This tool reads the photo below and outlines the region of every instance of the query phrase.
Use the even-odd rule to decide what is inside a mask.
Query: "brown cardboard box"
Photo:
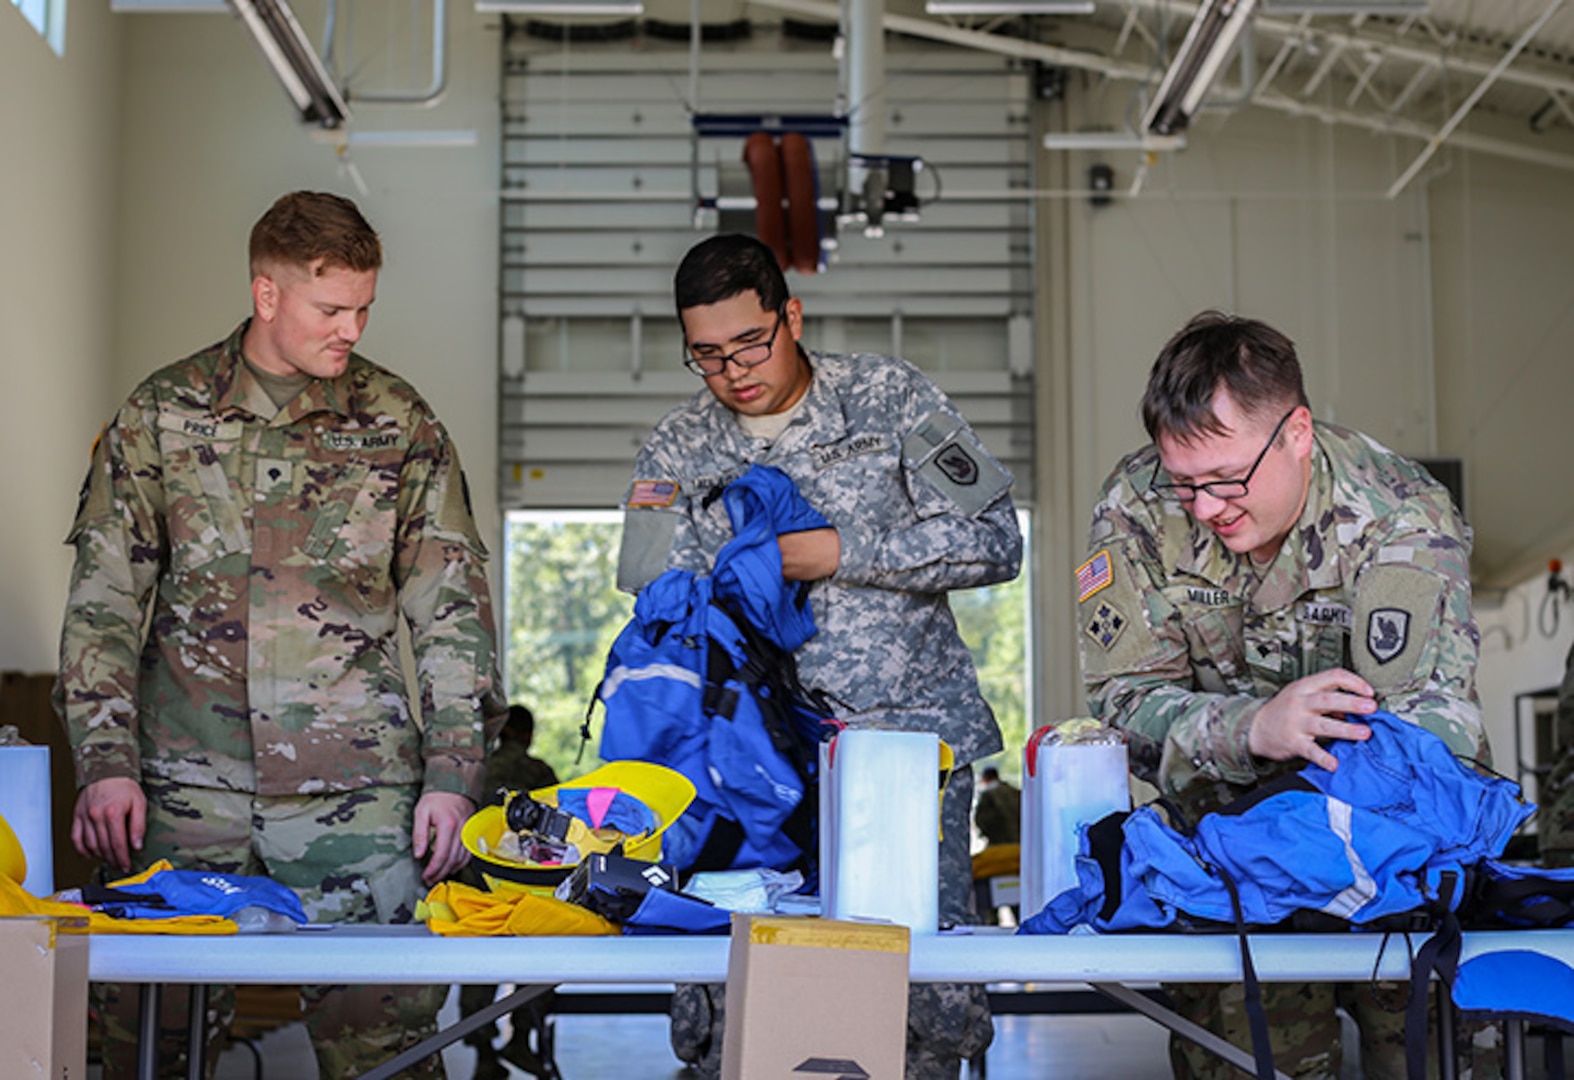
[[[0,919],[0,1080],[86,1080],[86,1063],[89,937],[59,932],[57,919],[17,917]]]
[[[886,924],[735,914],[732,920],[721,1080],[902,1080],[906,1044],[909,932],[907,927]]]

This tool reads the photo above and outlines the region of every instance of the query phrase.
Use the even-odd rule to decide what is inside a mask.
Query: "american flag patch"
[[[1082,603],[1113,582],[1111,559],[1108,550],[1101,550],[1087,561],[1077,568],[1078,603]]]
[[[664,480],[636,480],[633,484],[626,505],[631,508],[670,507],[678,495],[679,486],[676,482]]]

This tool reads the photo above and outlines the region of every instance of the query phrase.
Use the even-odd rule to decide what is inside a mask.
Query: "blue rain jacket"
[[[1182,915],[1231,924],[1236,918],[1221,872],[1236,883],[1245,923],[1272,926],[1304,908],[1342,918],[1357,926],[1435,903],[1443,874],[1452,871],[1463,881],[1463,868],[1500,854],[1513,831],[1534,809],[1509,780],[1482,776],[1456,759],[1438,736],[1380,711],[1366,718],[1373,736],[1365,742],[1338,741],[1329,748],[1340,764],[1332,773],[1312,764],[1201,820],[1193,836],[1185,836],[1165,824],[1155,809],[1146,806],[1130,813],[1120,831],[1118,860],[1089,848],[1089,834],[1111,836],[1109,829],[1082,829],[1076,887],[1061,894],[1023,924],[1021,933],[1063,933],[1081,924],[1108,931],[1170,926]],[[1119,879],[1108,882],[1097,854],[1104,855]],[[1454,890],[1450,906],[1458,906],[1460,890]]]
[[[759,681],[771,674],[751,653],[731,611],[779,649],[791,654],[816,632],[812,611],[799,584],[783,581],[777,535],[828,526],[828,522],[803,499],[790,477],[774,467],[756,466],[726,487],[722,495],[735,535],[719,552],[711,576],[676,569],[666,571],[640,591],[632,619],[613,644],[599,696],[606,710],[600,753],[603,760],[645,760],[683,772],[696,786],[696,797],[686,813],[669,827],[663,838],[664,857],[683,869],[693,865],[721,817],[738,823],[745,837],[730,865],[783,868],[805,854],[781,827],[806,796],[806,777],[774,741],[761,701],[774,691]],[[812,743],[821,738],[820,721],[790,701],[780,703],[800,737]],[[711,670],[712,648],[721,650],[736,674],[726,679]]]

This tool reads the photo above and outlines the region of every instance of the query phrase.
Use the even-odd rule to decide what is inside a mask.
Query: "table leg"
[[[358,1080],[390,1080],[400,1072],[476,1030],[547,992],[554,989],[555,985],[524,985],[475,1013],[446,1028],[362,1075]]]
[[[1524,1080],[1525,1074],[1524,1046],[1525,1034],[1525,1023],[1518,1019],[1505,1020],[1506,1077],[1510,1080]]]
[[[161,987],[158,983],[145,983],[140,985],[140,995],[137,1052],[137,1075],[140,1080],[157,1080],[158,1071],[159,1035],[159,1022]]]
[[[1455,1014],[1449,986],[1439,979],[1432,983],[1435,995],[1435,1008],[1438,1025],[1439,1057],[1439,1080],[1457,1080],[1457,1064],[1455,1048]]]
[[[1253,1055],[1138,992],[1118,983],[1096,983],[1089,983],[1094,989],[1171,1030],[1252,1076],[1257,1076],[1256,1063]],[[1287,1075],[1275,1069],[1276,1080],[1291,1080]]]
[[[190,996],[187,1043],[188,1065],[187,1080],[204,1080],[207,1045],[206,1011],[209,987],[205,984],[194,984],[189,987]]]

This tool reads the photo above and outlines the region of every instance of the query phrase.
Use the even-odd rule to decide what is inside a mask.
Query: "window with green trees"
[[[581,752],[580,727],[602,672],[610,645],[632,614],[633,599],[615,589],[616,564],[621,534],[621,514],[613,512],[561,511],[514,511],[507,516],[504,622],[505,679],[510,700],[528,705],[536,716],[535,754],[548,762],[565,779],[584,773],[599,763],[594,753],[600,736],[600,709],[596,712],[591,739]],[[1031,713],[1030,622],[1027,613],[1028,583],[1022,578],[990,588],[952,593],[951,603],[964,638],[972,652],[985,695],[997,714],[1007,750],[992,762],[1008,777],[1020,773],[1020,752]],[[1029,516],[1021,515],[1025,542],[1030,542]]]

